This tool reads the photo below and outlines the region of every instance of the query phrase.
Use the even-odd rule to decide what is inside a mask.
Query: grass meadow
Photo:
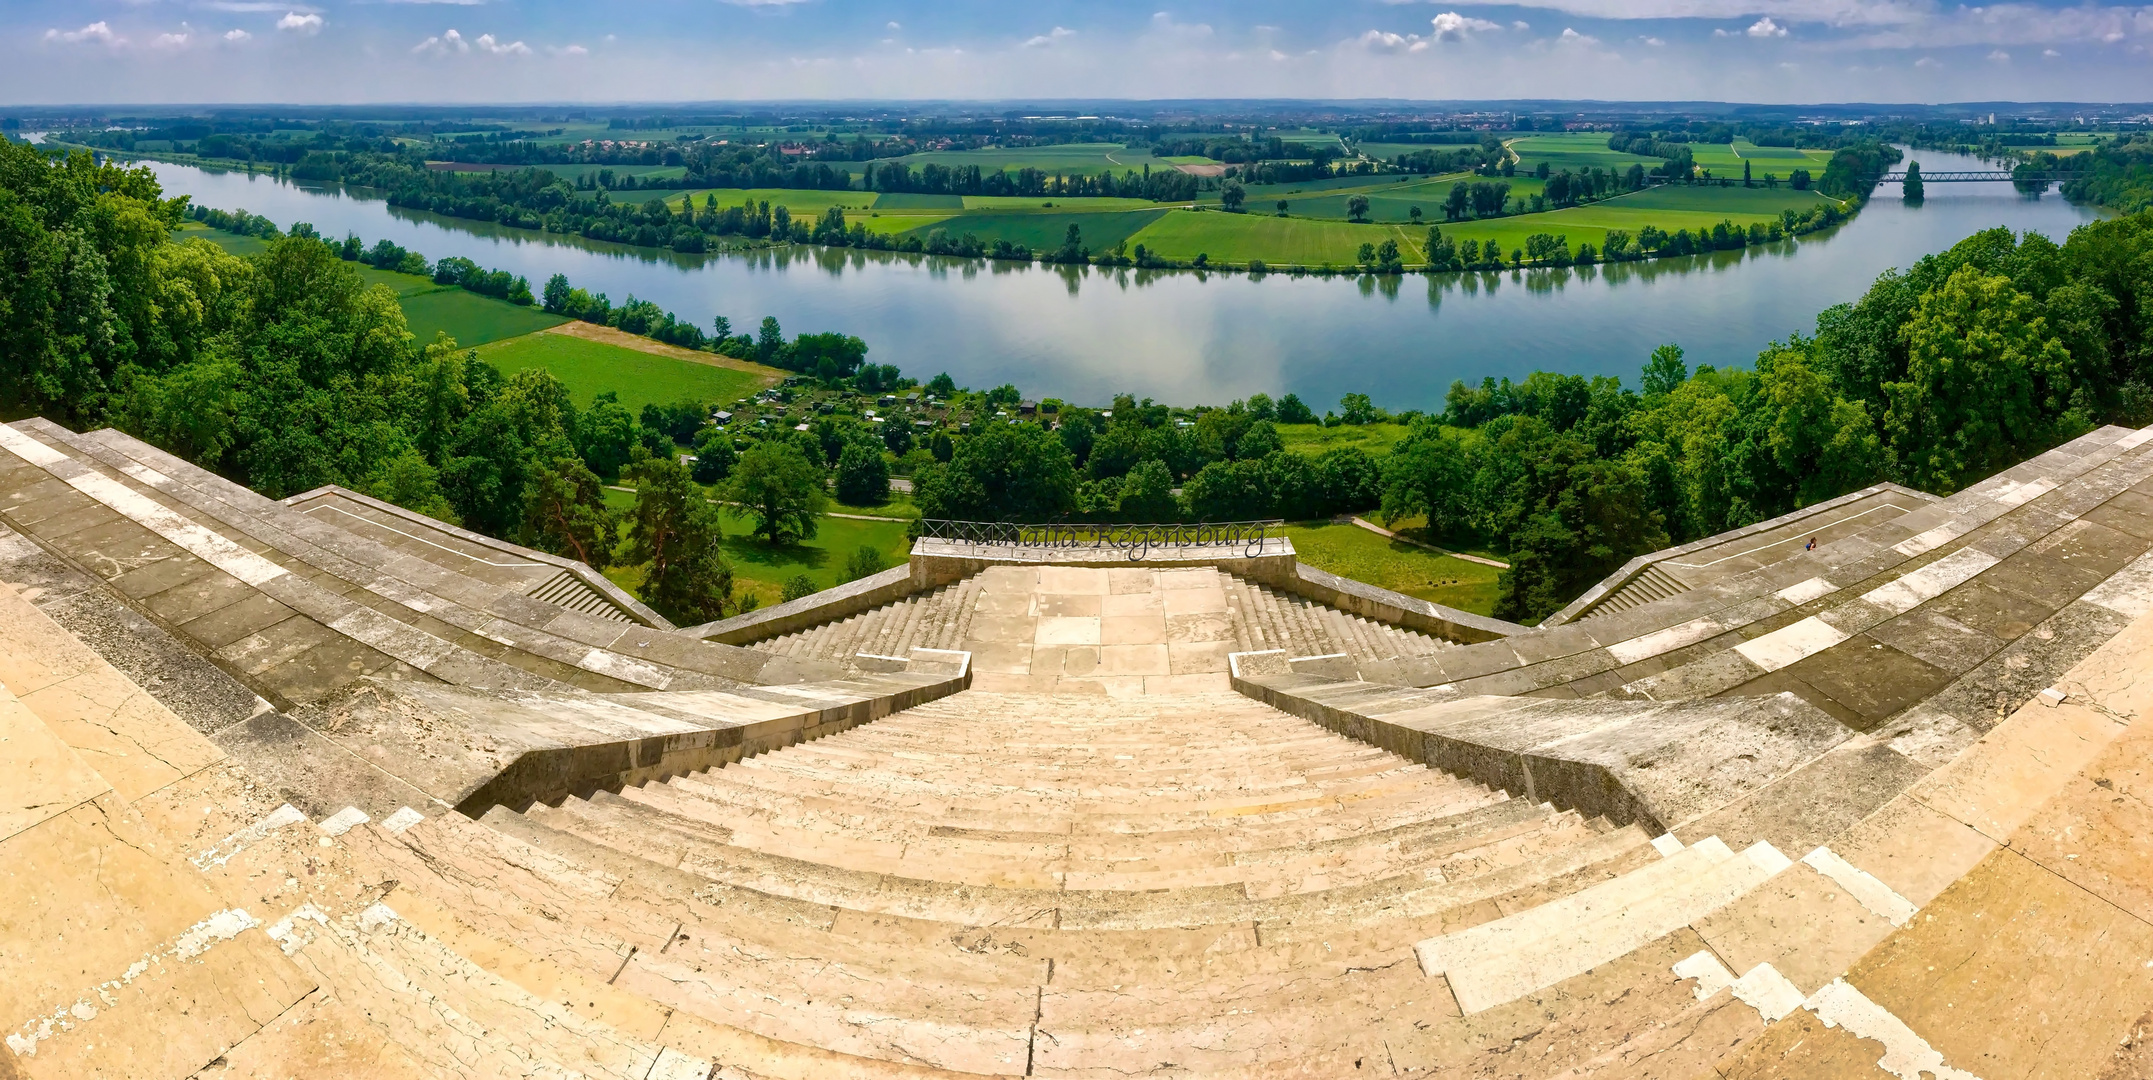
[[[923,235],[937,228],[946,228],[953,237],[968,233],[990,242],[1001,239],[1031,247],[1033,251],[1059,249],[1071,224],[1077,225],[1085,243],[1096,254],[1138,234],[1166,215],[1186,212],[1161,209],[1128,211],[1063,213],[1058,211],[973,211],[951,219],[917,227],[913,231]]]
[[[535,333],[478,347],[478,356],[507,373],[538,366],[552,372],[566,386],[579,406],[587,405],[596,394],[611,390],[631,412],[639,412],[643,404],[661,404],[690,399],[723,405],[744,397],[768,384],[768,378],[755,373],[714,366],[561,334]]]
[[[1491,615],[1496,599],[1500,569],[1443,555],[1385,537],[1354,525],[1323,522],[1306,522],[1287,525],[1283,531],[1293,543],[1300,561],[1324,570],[1404,594],[1476,614]]]
[[[772,546],[752,536],[753,519],[731,507],[723,507],[720,513],[725,536],[721,546],[739,587],[758,596],[765,607],[781,602],[784,582],[803,573],[822,590],[841,584],[846,563],[858,548],[870,545],[883,555],[886,565],[896,565],[907,559],[910,547],[904,522],[872,521],[824,516],[818,520],[817,536],[798,545]],[[614,567],[605,572],[608,578],[633,593],[642,583],[642,567]],[[610,488],[603,493],[608,507],[624,512],[633,510],[634,493]]]

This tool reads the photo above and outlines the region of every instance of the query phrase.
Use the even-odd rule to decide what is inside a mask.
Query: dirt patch
[[[1228,167],[1223,164],[1178,164],[1173,167],[1183,173],[1200,177],[1218,177],[1223,175]]]
[[[571,336],[661,356],[717,367],[752,373],[763,377],[766,385],[773,385],[787,376],[787,372],[757,363],[671,345],[609,327],[578,321],[571,321],[547,329],[542,332]]]

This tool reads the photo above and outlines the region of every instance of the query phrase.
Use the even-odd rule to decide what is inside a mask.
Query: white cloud
[[[183,30],[176,32],[162,33],[152,40],[152,47],[166,49],[182,49],[188,45],[192,37],[191,30],[185,28],[183,23]]]
[[[1652,36],[1641,36],[1638,41],[1648,46],[1654,48],[1664,47],[1666,43],[1663,39]]]
[[[2011,54],[2003,49],[1996,49],[1989,53],[1986,58],[1991,62],[2007,64],[2011,61]]]
[[[1463,41],[1473,32],[1490,32],[1502,30],[1500,24],[1464,15],[1455,11],[1439,13],[1431,20],[1434,31],[1433,39],[1437,41]]]
[[[898,22],[893,20],[887,23],[886,30],[893,33],[901,30],[903,26]]]
[[[736,6],[755,8],[766,7],[783,7],[798,3],[806,2],[806,0],[722,0],[722,2]]]
[[[429,37],[413,48],[411,53],[418,54],[441,56],[453,51],[461,53],[469,53],[470,43],[456,30],[452,28],[442,35]]]
[[[2058,50],[2051,48],[2043,50],[2042,55],[2045,58],[2058,58],[2062,55]]]
[[[1786,28],[1774,22],[1770,16],[1765,16],[1746,29],[1745,33],[1752,38],[1762,38],[1785,37],[1789,33]]]
[[[124,39],[115,34],[106,21],[100,20],[85,26],[78,30],[62,32],[55,29],[48,29],[44,36],[43,41],[74,44],[91,42],[117,46],[125,43]]]
[[[1357,40],[1362,47],[1374,52],[1388,53],[1425,51],[1431,42],[1417,34],[1405,35],[1370,29]]]
[[[1065,27],[1055,26],[1049,33],[1037,35],[1026,40],[1023,44],[1025,48],[1040,48],[1049,46],[1064,38],[1074,35],[1076,32]]]
[[[1829,23],[1835,25],[1891,25],[1918,22],[1930,17],[1940,7],[1929,0],[1510,0],[1515,6],[1551,10],[1578,17],[1612,20],[1713,19],[1728,20],[1769,15],[1785,20]]]
[[[301,14],[289,11],[275,23],[278,30],[312,35],[319,32],[324,24],[324,18],[319,14],[313,13]]]
[[[475,44],[480,50],[495,55],[530,55],[532,50],[521,40],[503,44],[490,34],[481,34]]]
[[[553,55],[560,56],[580,57],[589,55],[589,49],[579,44],[572,44],[564,47],[549,47],[548,52]]]
[[[1918,69],[1937,69],[1943,66],[1941,62],[1932,57],[1925,56],[1915,61],[1914,67]]]
[[[232,13],[270,13],[278,11],[309,13],[317,10],[308,6],[285,3],[277,3],[272,0],[208,0],[193,6],[209,10]]]
[[[1599,39],[1588,35],[1582,34],[1571,28],[1566,27],[1559,36],[1559,43],[1575,45],[1591,46],[1600,44]]]
[[[244,42],[251,39],[253,35],[244,29],[234,29],[227,32],[223,35],[223,40],[234,43]]]

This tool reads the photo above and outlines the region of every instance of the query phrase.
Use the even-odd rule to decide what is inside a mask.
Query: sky
[[[1921,0],[1534,0],[1494,6],[1383,0],[653,0],[598,4],[543,0],[313,0],[7,0],[0,4],[0,104],[737,101],[763,99],[1315,98],[1701,100],[1762,102],[2153,101],[2153,8],[2045,2],[1970,6]]]

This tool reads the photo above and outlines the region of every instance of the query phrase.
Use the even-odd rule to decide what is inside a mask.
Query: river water
[[[169,194],[189,194],[201,205],[265,215],[284,227],[303,220],[332,238],[354,231],[369,243],[386,238],[434,259],[454,255],[527,276],[535,288],[556,271],[618,303],[633,294],[697,322],[725,314],[740,332],[774,314],[789,334],[838,330],[867,340],[872,362],[893,363],[917,379],[946,371],[964,386],[1017,385],[1026,395],[1100,404],[1121,391],[1176,404],[1220,403],[1256,392],[1299,394],[1321,410],[1347,392],[1366,392],[1388,409],[1438,408],[1452,380],[1523,376],[1536,369],[1623,377],[1631,387],[1648,352],[1665,341],[1681,344],[1693,364],[1746,365],[1768,341],[1811,330],[1819,310],[1860,296],[1877,275],[1997,225],[2062,237],[2097,214],[2056,196],[2022,197],[2008,183],[1930,184],[1925,205],[1907,207],[1887,185],[1849,225],[1795,242],[1687,259],[1575,270],[1353,279],[1028,266],[810,248],[742,255],[681,256],[403,211],[368,193],[294,184],[261,176],[150,162]],[[1911,156],[1930,172],[1984,167],[1974,158],[1925,151]]]

